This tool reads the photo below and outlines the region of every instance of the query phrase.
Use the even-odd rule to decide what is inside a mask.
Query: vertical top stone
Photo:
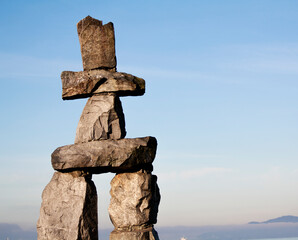
[[[115,41],[114,30],[113,23],[110,22],[104,25],[101,23],[103,22],[88,16],[77,23],[77,29],[80,43],[81,47],[81,52],[84,70],[101,69],[116,71]]]

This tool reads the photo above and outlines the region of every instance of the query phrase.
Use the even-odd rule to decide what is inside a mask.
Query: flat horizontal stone
[[[83,98],[88,97],[95,93],[115,93],[119,96],[139,96],[145,94],[145,80],[126,73],[120,72],[113,72],[105,70],[92,70],[88,71],[82,71],[78,72],[66,71],[62,72],[61,76],[62,84],[62,97],[64,100],[73,99]]]
[[[146,137],[142,138],[137,138],[114,140],[110,139],[63,146],[56,149],[52,154],[52,165],[55,170],[61,171],[65,171],[77,169],[86,169],[92,173],[116,172],[133,171],[137,169],[141,169],[152,170],[152,163],[155,157],[157,145],[157,140],[153,137]]]

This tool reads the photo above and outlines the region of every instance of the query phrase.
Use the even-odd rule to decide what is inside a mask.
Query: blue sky
[[[298,215],[298,192],[296,188],[298,181],[298,41],[298,2],[293,0],[265,1],[154,1],[56,1],[13,1],[3,0],[0,4],[0,48],[1,114],[0,123],[1,129],[0,222],[18,223],[24,227],[34,227],[38,218],[42,191],[51,178],[53,171],[50,161],[50,155],[57,147],[73,143],[77,124],[86,100],[62,101],[60,75],[63,70],[81,71],[82,67],[79,43],[76,30],[76,23],[88,15],[106,22],[113,21],[115,29],[118,70],[142,77],[146,80],[146,94],[141,97],[121,97],[126,120],[127,137],[156,136],[159,144],[154,166],[162,196],[157,226],[239,224],[255,220],[260,221],[284,215]],[[109,200],[109,182],[114,174],[94,176],[99,196],[99,223],[102,228],[110,227],[107,211]]]

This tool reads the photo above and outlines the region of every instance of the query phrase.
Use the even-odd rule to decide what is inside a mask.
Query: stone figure
[[[158,235],[153,226],[157,221],[157,217],[160,195],[156,176],[151,173],[153,169],[152,164],[156,155],[157,142],[154,137],[132,138],[126,139],[125,120],[120,97],[127,96],[139,96],[145,93],[145,80],[129,74],[116,71],[115,39],[113,23],[104,24],[88,15],[77,24],[84,71],[78,72],[65,71],[61,73],[62,85],[62,99],[67,100],[82,98],[89,98],[83,111],[77,127],[75,140],[75,144],[59,147],[52,153],[52,165],[55,171],[53,177],[42,193],[42,201],[39,220],[37,224],[38,240],[98,240],[97,191],[92,179],[92,174],[115,173],[115,177],[111,180],[111,201],[108,209],[111,220],[115,228],[110,235],[111,240],[158,240]]]

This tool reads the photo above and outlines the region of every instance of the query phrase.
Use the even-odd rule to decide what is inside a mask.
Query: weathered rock
[[[137,231],[117,231],[115,230],[111,232],[110,236],[110,240],[159,240],[158,233],[152,228],[149,229],[151,230]]]
[[[72,169],[88,169],[88,171],[93,173],[114,172],[131,171],[140,168],[149,168],[155,157],[157,145],[157,140],[153,137],[145,137],[141,138],[114,140],[103,140],[90,142],[86,143],[69,145],[57,148],[52,154],[52,165],[54,169],[61,171]]]
[[[121,173],[116,175],[111,182],[111,189],[110,191],[111,199],[109,207],[109,212],[110,218],[117,231],[139,231],[150,227],[157,222],[157,214],[160,197],[159,190],[156,183],[156,176],[150,174],[145,171],[140,171],[133,173]]]
[[[81,51],[84,70],[96,69],[97,68],[116,69],[115,43],[115,40],[113,23],[110,22],[102,26],[102,22],[89,16],[88,16],[77,23],[77,28],[78,34],[81,47]]]
[[[76,132],[75,143],[80,143],[98,140],[103,139],[117,139],[124,138],[126,134],[125,127],[125,123],[124,116],[120,99],[115,94],[109,93],[111,94],[104,94],[94,95],[88,99],[79,121]]]
[[[145,94],[145,83],[144,79],[136,77],[130,74],[119,72],[112,72],[105,70],[91,70],[89,71],[82,71],[78,72],[66,71],[62,72],[61,76],[62,84],[62,97],[64,100],[81,98],[88,97],[95,93],[108,93],[112,92],[117,94],[117,96],[137,96]]]
[[[42,203],[40,211],[40,216],[37,225],[38,240],[76,240],[80,239],[89,240],[98,240],[97,201],[97,195],[95,186],[91,179],[91,176],[85,176],[80,172],[65,173],[55,172],[50,182],[43,191],[42,198]]]

